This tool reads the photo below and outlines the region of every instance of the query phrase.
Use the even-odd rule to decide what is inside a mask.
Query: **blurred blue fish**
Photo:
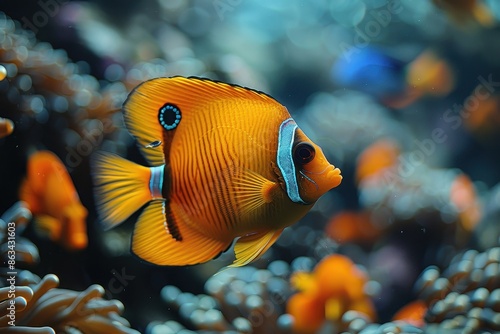
[[[380,50],[373,48],[365,47],[367,48],[359,48],[349,57],[341,57],[332,65],[331,76],[335,83],[346,88],[357,90],[368,94],[379,100],[384,100],[388,98],[400,96],[405,93],[406,89],[405,74],[405,67],[407,64],[384,53]]]
[[[376,48],[357,48],[349,57],[340,57],[333,65],[331,71],[331,79],[336,85],[366,93],[385,105],[396,108],[400,108],[408,105],[424,95],[446,95],[454,86],[453,74],[446,61],[441,59],[433,51],[425,50],[416,57],[410,61],[403,61],[389,55],[385,52]]]

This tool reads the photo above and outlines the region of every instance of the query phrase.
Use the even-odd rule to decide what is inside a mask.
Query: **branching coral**
[[[6,333],[14,333],[22,331],[37,333],[82,333],[138,333],[129,327],[129,323],[119,315],[123,310],[123,306],[119,301],[113,300],[108,301],[101,298],[104,294],[104,289],[98,285],[93,285],[83,292],[79,292],[55,288],[60,284],[56,275],[48,274],[37,284],[29,287],[21,286],[0,288],[0,308],[2,312],[0,319],[0,327]],[[16,296],[14,300],[14,312],[10,312],[8,305],[12,305],[11,298],[8,294],[13,291]]]
[[[9,230],[11,234],[10,241],[15,236],[15,261],[19,263],[28,264],[33,264],[39,262],[39,257],[38,250],[32,242],[25,238],[20,237],[17,235],[21,234],[32,215],[24,202],[20,201],[16,203],[0,217],[0,257],[5,263],[9,261],[8,253],[10,248],[9,247]]]
[[[348,311],[343,315],[341,324],[346,331],[341,334],[391,334],[395,333],[404,334],[421,334],[425,332],[420,328],[402,321],[395,321],[382,324],[377,324],[373,323],[362,313],[355,311]]]
[[[200,295],[196,296],[189,293],[182,292],[174,286],[167,286],[163,288],[161,294],[166,303],[178,311],[183,323],[196,330],[213,332],[236,331],[240,333],[291,333],[291,318],[284,313],[287,299],[292,292],[287,281],[290,273],[299,270],[310,270],[313,264],[312,259],[299,257],[290,265],[283,261],[272,261],[266,269],[260,269],[250,266],[228,269],[217,274],[208,279],[205,285],[205,289],[208,295]],[[168,321],[164,323],[152,323],[148,328],[147,332],[151,334],[157,333],[162,327],[168,334],[168,330],[176,332],[185,327],[176,322]]]
[[[88,64],[82,61],[76,63],[69,60],[64,50],[56,50],[48,43],[38,42],[32,32],[21,29],[20,25],[0,12],[0,63],[6,71],[6,78],[0,81],[0,89],[3,111],[16,125],[17,133],[31,132],[29,136],[22,136],[27,140],[36,140],[28,143],[32,146],[47,145],[36,134],[40,132],[37,127],[43,125],[48,128],[56,129],[53,134],[57,136],[60,148],[52,148],[55,152],[65,150],[66,158],[64,162],[72,169],[82,162],[83,158],[91,154],[93,149],[112,138],[119,142],[123,134],[116,126],[120,119],[115,113],[126,97],[126,88],[122,83],[101,81],[90,75]],[[119,144],[107,145],[110,150],[118,150],[122,148]]]
[[[83,292],[79,292],[57,288],[59,281],[56,275],[47,275],[36,285],[31,287],[32,297],[26,299],[27,305],[15,313],[15,322],[16,326],[36,327],[49,326],[59,333],[73,333],[77,330],[82,333],[138,333],[134,330],[130,329],[127,321],[118,315],[123,311],[123,305],[118,301],[101,299],[105,291],[100,285],[93,285]],[[16,291],[22,287],[18,287]]]
[[[102,90],[95,78],[85,73],[83,64],[76,64],[69,61],[64,50],[54,50],[48,43],[40,43],[35,40],[33,33],[19,28],[15,23],[0,12],[0,37],[2,41],[0,52],[0,62],[6,67],[8,80],[4,79],[2,89],[12,103],[19,103],[23,111],[38,114],[38,117],[48,117],[43,113],[52,110],[63,113],[80,113],[85,109],[89,117],[102,119],[117,110],[116,98],[120,99],[119,92],[124,92],[124,87],[118,90],[118,85],[110,86]]]
[[[290,280],[292,285],[301,292],[294,295],[287,301],[287,312],[293,316],[293,328],[298,333],[315,333],[325,321],[331,322],[334,328],[341,329],[340,324],[343,314],[351,309],[361,312],[368,318],[373,320],[375,316],[375,309],[365,288],[368,282],[368,278],[365,272],[359,268],[347,257],[336,254],[325,258],[317,265],[312,273],[299,272],[292,275]]]
[[[346,257],[339,255],[328,256],[309,274],[315,262],[312,258],[299,257],[290,265],[282,261],[274,261],[265,269],[257,269],[251,266],[229,269],[210,278],[204,287],[209,295],[195,295],[181,291],[174,286],[165,286],[161,292],[163,300],[179,313],[180,319],[197,333],[235,331],[242,333],[315,333],[372,334],[401,333],[414,334],[433,333],[487,333],[500,330],[500,297],[498,288],[500,281],[500,248],[496,247],[482,253],[470,250],[454,258],[443,274],[434,266],[427,268],[415,284],[417,301],[411,303],[395,314],[393,321],[381,324],[375,322],[375,311],[367,293],[369,282],[365,274]],[[173,319],[163,323],[153,321],[146,331],[150,334],[163,333],[194,333]],[[290,280],[301,292],[294,294],[286,279]],[[315,297],[304,300],[305,295]],[[287,310],[291,315],[284,312],[287,303]],[[316,306],[315,299],[321,302]]]
[[[129,323],[118,314],[123,313],[123,304],[116,300],[106,300],[102,298],[105,292],[103,287],[99,285],[92,285],[87,290],[80,292],[58,288],[59,280],[56,275],[50,274],[41,279],[27,270],[19,270],[16,266],[30,264],[38,261],[38,251],[35,245],[16,234],[22,233],[23,226],[32,215],[22,202],[18,202],[0,218],[0,248],[6,266],[0,269],[0,274],[7,286],[0,288],[0,332],[5,333],[34,333],[38,334],[53,333],[139,333],[129,327]],[[14,258],[10,252],[16,253]],[[8,243],[14,239],[15,243]]]
[[[426,323],[438,325],[441,330],[449,329],[460,330],[464,333],[475,333],[481,331],[500,331],[500,247],[495,247],[481,253],[474,250],[469,250],[453,259],[449,267],[441,274],[437,267],[429,267],[424,271],[416,285],[422,300],[426,302],[429,308],[425,316]]]
[[[382,325],[373,323],[367,316],[355,311],[346,312],[343,316],[342,323],[348,333],[355,334],[412,333],[426,333],[430,334],[445,333],[491,333],[500,331],[500,272],[499,268],[500,258],[500,248],[496,247],[481,253],[471,250],[455,257],[443,273],[435,266],[428,267],[421,275],[415,284],[418,301],[412,304],[417,306],[417,313],[423,317],[417,321],[411,321],[407,319],[393,321]],[[411,324],[418,321],[419,325]]]

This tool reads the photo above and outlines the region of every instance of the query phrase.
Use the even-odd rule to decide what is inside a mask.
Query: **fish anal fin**
[[[278,184],[266,178],[259,174],[249,170],[247,170],[235,174],[234,181],[234,195],[239,205],[242,214],[247,214],[266,204],[271,203],[274,198],[274,192],[279,188]]]
[[[236,258],[232,264],[228,267],[237,267],[245,265],[256,260],[261,256],[271,247],[281,234],[283,230],[266,231],[248,235],[239,238],[236,243],[234,249],[235,254]]]
[[[132,252],[144,260],[159,265],[179,266],[197,264],[209,261],[217,256],[227,248],[231,241],[223,241],[210,238],[195,229],[175,215],[174,209],[170,216],[176,218],[176,224],[179,230],[179,235],[182,236],[181,241],[174,238],[169,230],[167,220],[167,202],[163,200],[154,200],[144,210],[136,223],[132,241]]]

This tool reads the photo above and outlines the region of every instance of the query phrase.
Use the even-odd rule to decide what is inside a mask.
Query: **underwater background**
[[[10,310],[11,273],[15,270],[16,327],[31,327],[30,333],[320,333],[499,333],[500,325],[500,4],[495,0],[483,1],[337,0],[285,1],[229,0],[189,1],[185,0],[87,1],[44,0],[21,3],[3,0],[0,12],[0,253],[2,257],[0,299],[0,332],[12,333]],[[255,263],[213,274],[233,261],[231,250],[206,264],[182,267],[164,267],[147,264],[130,253],[130,237],[138,213],[110,232],[102,229],[95,211],[90,162],[95,151],[108,151],[147,165],[124,126],[120,108],[131,90],[146,79],[175,75],[205,77],[265,91],[286,106],[303,131],[322,148],[329,161],[342,170],[343,183],[323,196],[303,219],[285,230],[274,246]],[[67,186],[44,185],[40,195],[53,202],[52,194],[66,194],[75,188],[87,217],[47,220],[20,202],[22,184],[34,184],[27,166],[34,151],[51,151],[59,158],[72,180]],[[10,257],[13,243],[10,234],[15,229],[15,261]],[[65,217],[63,205],[53,213]]]

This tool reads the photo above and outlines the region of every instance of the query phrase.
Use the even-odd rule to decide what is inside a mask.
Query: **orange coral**
[[[353,310],[366,314],[371,319],[375,319],[375,309],[369,297],[364,291],[364,287],[368,280],[366,274],[361,270],[348,258],[341,255],[335,254],[327,257],[320,262],[311,273],[297,272],[291,278],[291,284],[297,289],[301,291],[290,298],[287,305],[287,313],[293,316],[294,320],[293,328],[296,333],[313,333],[318,330],[325,320],[340,324],[341,317],[346,311]]]
[[[410,303],[401,308],[393,317],[393,321],[399,320],[404,321],[410,324],[418,327],[422,327],[425,325],[425,321],[424,317],[427,310],[427,306],[424,302],[420,300],[415,301]]]

